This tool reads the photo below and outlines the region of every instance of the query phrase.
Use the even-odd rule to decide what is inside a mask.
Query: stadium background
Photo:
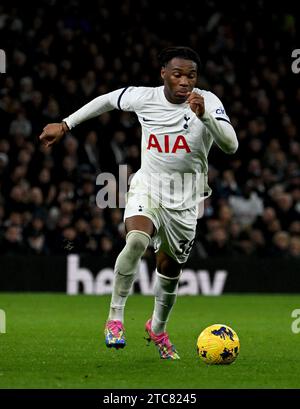
[[[263,1],[186,1],[177,6],[173,2],[139,1],[74,1],[43,0],[31,3],[2,0],[0,6],[0,46],[7,54],[7,73],[0,76],[0,306],[7,315],[7,334],[1,334],[0,388],[299,388],[299,317],[299,294],[277,295],[273,293],[299,293],[300,222],[299,127],[300,90],[299,76],[292,72],[292,50],[300,48],[298,21],[294,6]],[[103,341],[103,325],[107,316],[110,295],[69,297],[56,291],[74,293],[105,294],[109,289],[114,259],[125,242],[121,209],[100,210],[96,205],[96,176],[101,172],[118,173],[118,164],[128,164],[133,173],[138,169],[140,157],[140,129],[133,114],[112,112],[78,126],[59,144],[49,151],[39,144],[38,136],[46,123],[58,121],[98,95],[128,85],[159,85],[160,81],[156,55],[163,47],[177,44],[191,46],[200,53],[203,64],[198,86],[214,91],[221,98],[237,132],[240,145],[236,154],[230,157],[214,147],[209,156],[209,178],[213,192],[197,229],[197,237],[180,290],[184,294],[235,292],[272,293],[271,295],[227,294],[221,297],[179,297],[168,327],[183,359],[176,366],[159,360],[155,348],[146,348],[142,336],[144,323],[153,306],[153,297],[136,295],[129,298],[126,313],[126,326],[128,345],[121,355],[105,348]],[[214,322],[225,322],[237,331],[241,340],[241,354],[234,366],[207,368],[196,360],[195,342],[201,330]],[[150,273],[154,265],[153,253],[150,248],[145,257]],[[70,264],[76,278],[68,282]]]
[[[291,53],[297,46],[296,38],[297,22],[293,9],[280,10],[261,1],[234,3],[209,1],[201,5],[201,10],[195,13],[192,1],[178,7],[160,4],[159,10],[149,1],[121,1],[118,8],[113,2],[97,1],[89,8],[79,1],[54,1],[40,1],[35,8],[29,8],[24,4],[2,3],[0,11],[0,29],[1,47],[7,53],[7,74],[0,76],[0,220],[1,254],[44,255],[79,253],[114,259],[124,244],[122,209],[100,209],[95,206],[97,190],[95,179],[100,172],[111,172],[118,175],[118,164],[129,164],[129,173],[138,170],[140,162],[140,127],[132,113],[110,112],[77,127],[50,151],[39,145],[37,137],[46,123],[59,121],[96,96],[127,85],[155,86],[160,84],[157,54],[164,46],[184,43],[199,51],[204,67],[200,73],[199,86],[211,90],[220,97],[237,132],[240,144],[238,152],[230,157],[214,147],[209,156],[209,180],[214,194],[206,201],[205,216],[199,221],[197,237],[193,252],[198,258],[221,257],[270,257],[300,259],[300,171],[299,119],[300,97],[299,77],[291,71]]]

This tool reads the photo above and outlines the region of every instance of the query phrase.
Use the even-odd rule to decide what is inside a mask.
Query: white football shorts
[[[127,202],[124,214],[124,219],[134,216],[140,215],[148,217],[153,223],[156,229],[156,233],[152,239],[155,252],[161,250],[173,258],[179,263],[186,263],[194,242],[198,212],[198,206],[185,210],[175,210],[165,208],[153,202],[147,194],[143,192],[130,192],[127,196]]]

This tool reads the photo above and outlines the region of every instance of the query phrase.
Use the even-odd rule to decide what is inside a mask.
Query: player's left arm
[[[228,115],[221,114],[218,118],[214,117],[207,109],[206,110],[204,97],[200,94],[196,92],[193,92],[189,94],[187,101],[189,104],[191,109],[196,115],[204,124],[214,139],[216,143],[224,152],[228,154],[232,154],[236,152],[238,147],[238,142],[236,134],[234,129],[227,116]],[[216,97],[215,95],[215,99],[220,102]],[[221,110],[223,108],[217,108]]]

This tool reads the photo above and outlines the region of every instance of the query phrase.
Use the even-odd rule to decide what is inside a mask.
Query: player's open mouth
[[[185,97],[187,96],[188,91],[178,91],[174,94],[176,94],[176,96]]]

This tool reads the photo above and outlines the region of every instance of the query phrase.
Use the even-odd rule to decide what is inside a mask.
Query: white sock
[[[139,264],[142,257],[150,242],[151,238],[147,233],[136,230],[131,230],[126,237],[126,244],[125,246],[119,255],[115,263],[113,289],[108,320],[119,320],[124,323],[124,310],[127,299],[134,281]]]
[[[159,334],[165,331],[167,322],[173,306],[175,303],[177,295],[177,287],[180,276],[173,278],[168,277],[161,274],[156,271],[156,274],[154,288],[155,301],[154,312],[153,312],[151,329],[155,334]]]

